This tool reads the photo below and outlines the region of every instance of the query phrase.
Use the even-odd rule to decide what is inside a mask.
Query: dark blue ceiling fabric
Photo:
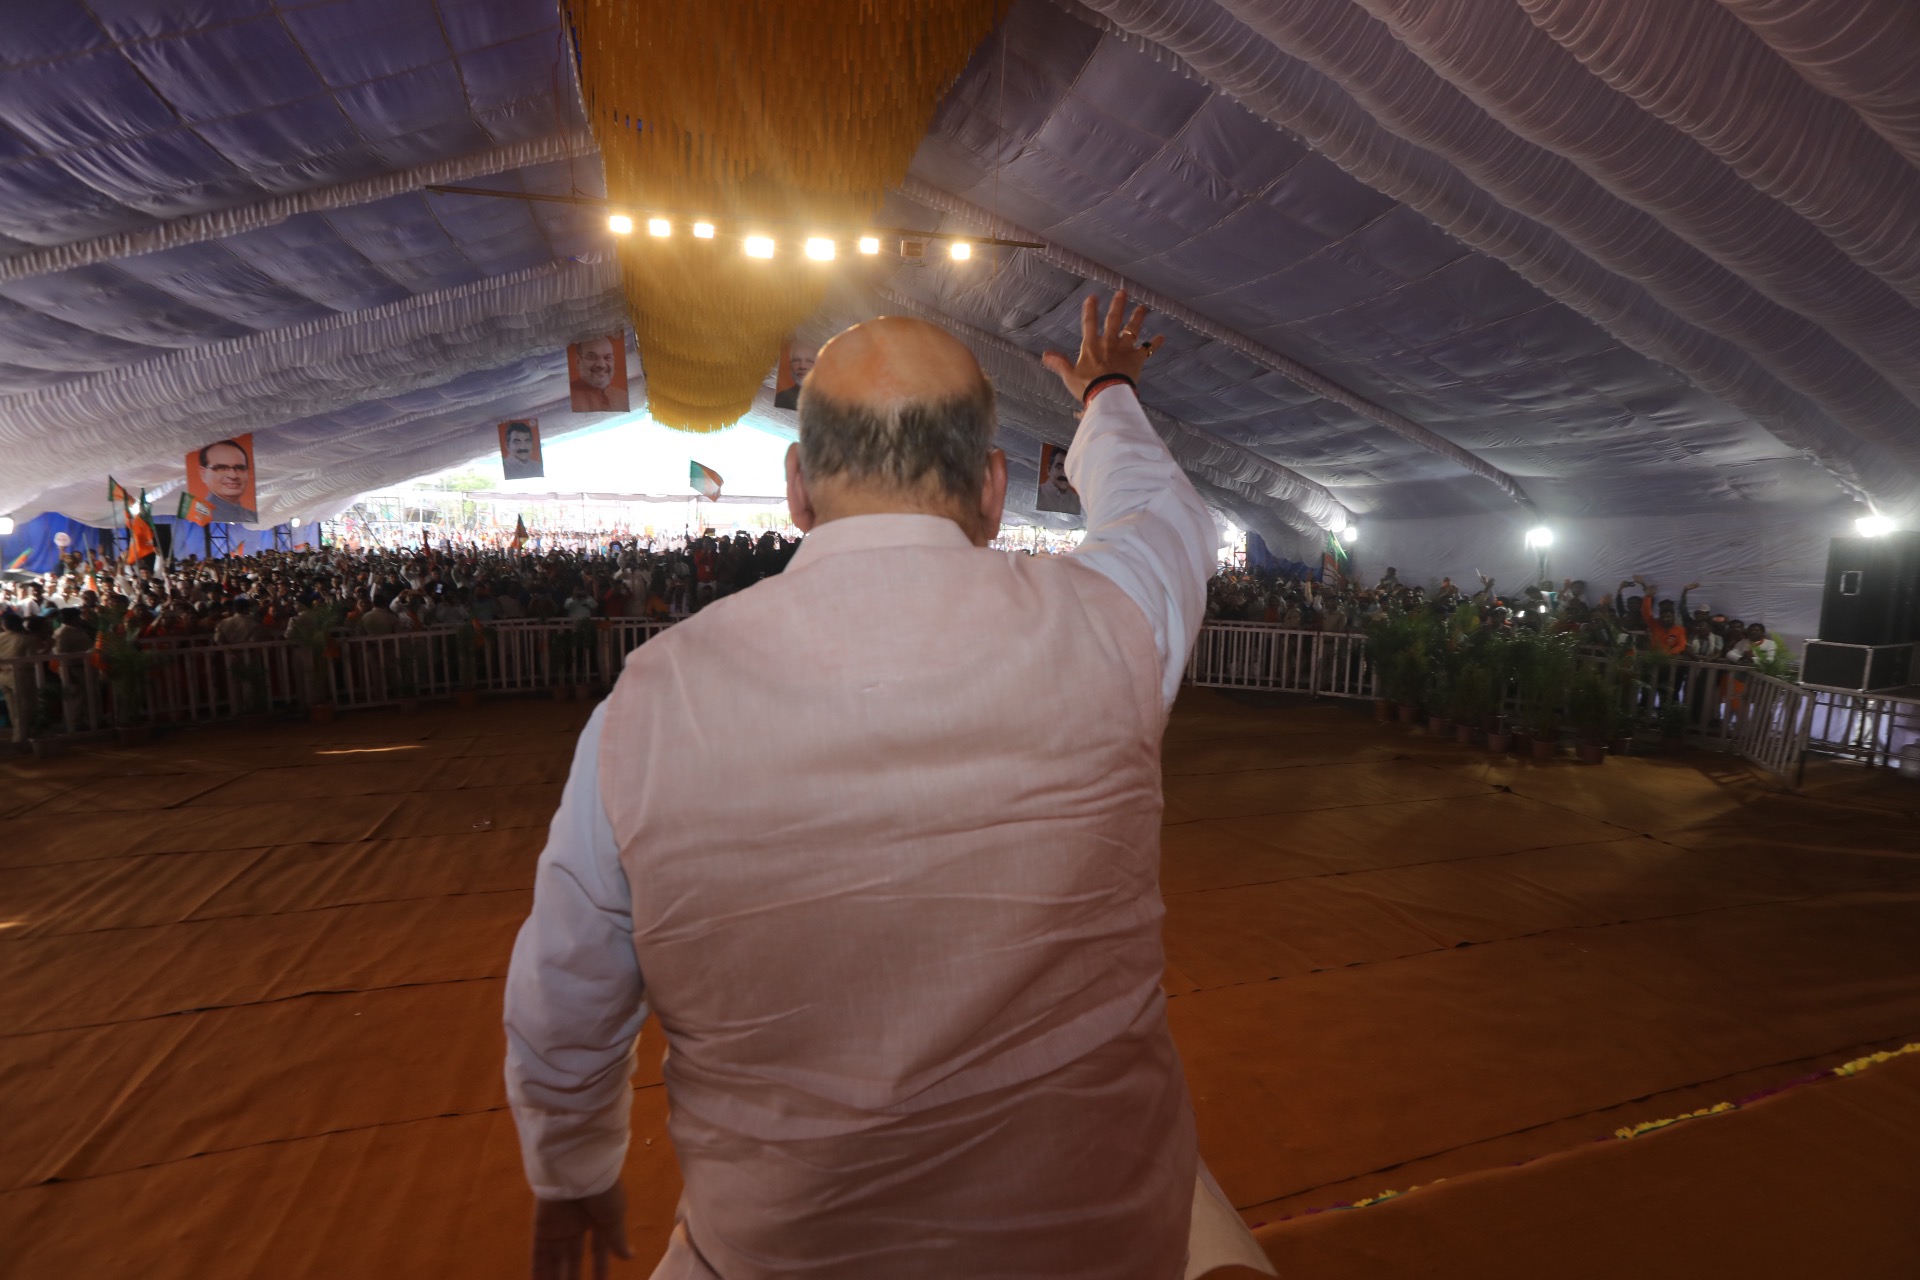
[[[1500,262],[1474,252],[1196,79],[1187,78],[1048,3],[1019,4],[946,101],[915,163],[915,176],[1156,290],[1436,432],[1513,475],[1542,505],[1562,510],[1653,511],[1673,502],[1777,500],[1820,503],[1840,496],[1830,477],[1753,422],[1552,300]],[[1153,370],[1147,398],[1167,412],[1308,473],[1357,509],[1411,516],[1501,510],[1500,494],[1466,482],[1452,466],[1214,343],[1177,331]],[[1070,341],[1079,281],[1022,270],[983,290],[960,284],[957,272],[928,270],[906,286],[981,323],[996,322],[1030,349]],[[1767,463],[1765,484],[1751,481],[1754,464]]]
[[[533,141],[577,133],[583,126],[552,0],[354,0],[309,4],[240,0],[46,0],[0,30],[0,264],[12,253],[130,233]],[[86,378],[139,369],[163,356],[215,348],[423,299],[549,265],[596,260],[606,251],[603,217],[586,207],[410,191],[364,202],[345,202],[175,247],[0,281],[0,428],[34,420],[48,395]],[[477,414],[524,412],[528,393],[549,401],[572,333],[540,327],[583,310],[551,307],[520,330],[493,322],[494,371],[367,368],[363,405],[343,404],[360,443],[332,451],[340,479],[364,473],[380,484],[437,438],[417,399],[458,385],[453,402]],[[275,417],[254,398],[246,420],[220,426],[260,434],[264,502],[314,496],[298,475],[326,467],[325,437],[346,431],[344,416]],[[560,195],[603,193],[598,159],[589,155],[464,178],[467,185]],[[127,416],[125,456],[113,461],[132,480],[174,472],[186,427]],[[0,483],[0,508],[35,502],[33,494],[80,484],[76,477],[18,474]],[[477,417],[468,424],[478,452],[488,424]],[[388,440],[367,428],[393,422]]]
[[[11,259],[292,200],[292,210],[187,237],[155,252],[100,252],[76,265],[0,276],[0,441],[23,445],[0,475],[0,511],[96,491],[101,467],[135,483],[172,476],[195,425],[151,408],[155,388],[191,384],[211,427],[258,432],[266,506],[321,506],[479,451],[495,415],[559,411],[565,341],[619,313],[603,217],[592,208],[399,190],[327,201],[325,191],[578,132],[584,127],[553,0],[42,0],[12,6],[0,35],[0,269]],[[896,269],[888,286],[921,306],[1032,351],[1075,343],[1080,299],[1105,289],[1061,262],[1087,260],[1189,308],[1213,333],[1174,323],[1145,385],[1151,406],[1216,440],[1298,471],[1369,517],[1513,516],[1515,501],[1442,451],[1274,370],[1273,356],[1296,362],[1513,478],[1542,513],[1577,515],[1804,508],[1834,503],[1843,491],[1808,450],[1611,332],[1605,308],[1577,309],[1353,172],[1201,75],[1066,0],[1020,0],[947,96],[913,165],[913,178],[1034,233],[1056,249]],[[597,157],[477,169],[466,185],[560,195],[602,192]],[[1208,497],[1248,528],[1297,529],[1302,519],[1208,480]],[[882,216],[892,224],[979,232],[966,218],[896,194]],[[1181,0],[1247,41],[1265,0]],[[388,357],[340,337],[340,320],[404,334]],[[1306,64],[1280,61],[1268,87],[1323,93]],[[1033,438],[1060,427],[1025,401],[1008,412]],[[1570,28],[1586,0],[1524,0]],[[225,401],[202,384],[212,368],[248,371]],[[326,376],[303,376],[299,355],[308,332]],[[145,398],[118,393],[114,379],[143,380]],[[77,453],[55,447],[67,432],[89,442]]]

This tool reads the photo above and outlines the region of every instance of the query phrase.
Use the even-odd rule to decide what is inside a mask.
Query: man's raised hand
[[[1082,341],[1078,357],[1072,360],[1057,350],[1048,350],[1041,359],[1046,368],[1058,375],[1076,401],[1083,400],[1089,383],[1106,374],[1121,374],[1136,381],[1149,356],[1164,342],[1163,334],[1142,342],[1139,336],[1148,311],[1143,305],[1135,307],[1130,317],[1126,311],[1128,296],[1124,288],[1113,295],[1102,324],[1096,298],[1090,295],[1082,303]]]

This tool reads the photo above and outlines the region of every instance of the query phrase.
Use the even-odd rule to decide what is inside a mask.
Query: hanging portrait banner
[[[538,419],[517,419],[500,422],[497,427],[501,460],[505,479],[512,480],[544,477],[544,469],[540,445]]]
[[[573,412],[628,412],[630,407],[624,330],[609,335],[571,344],[567,350],[571,408]]]
[[[219,440],[188,453],[186,457],[187,489],[189,495],[204,502],[208,508],[207,520],[230,523],[254,523],[257,517],[255,456],[251,434],[246,434]]]
[[[1041,511],[1077,515],[1082,514],[1080,497],[1066,479],[1067,448],[1049,443],[1042,445],[1035,509]]]

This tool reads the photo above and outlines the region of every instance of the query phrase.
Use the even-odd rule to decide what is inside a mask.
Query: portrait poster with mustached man
[[[540,447],[539,424],[537,419],[516,419],[498,423],[499,442],[504,478],[510,480],[544,477],[544,470]]]
[[[1034,507],[1039,511],[1078,515],[1083,514],[1079,495],[1069,482],[1066,474],[1067,448],[1048,443],[1042,445],[1038,486]]]

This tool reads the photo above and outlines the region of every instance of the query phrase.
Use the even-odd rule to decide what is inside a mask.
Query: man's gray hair
[[[906,493],[931,483],[942,495],[967,504],[978,500],[995,430],[995,398],[992,384],[983,376],[971,392],[934,399],[915,399],[884,410],[844,402],[803,387],[798,407],[801,468],[810,480],[839,476],[861,483],[877,483]]]

